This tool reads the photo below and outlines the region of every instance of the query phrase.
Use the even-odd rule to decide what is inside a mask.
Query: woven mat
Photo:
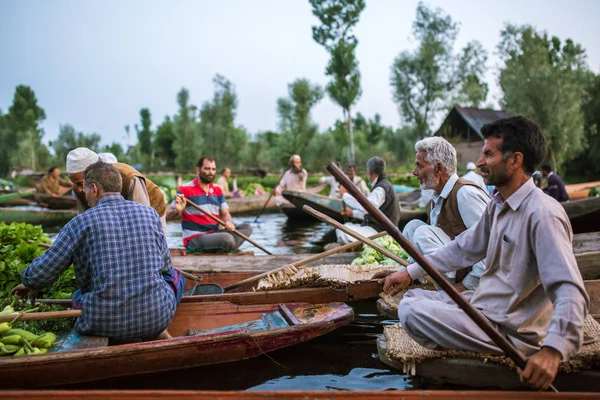
[[[492,362],[506,365],[512,368],[516,368],[515,364],[507,357],[467,351],[447,350],[432,350],[424,348],[413,340],[399,324],[384,327],[384,334],[387,346],[386,357],[393,360],[403,363],[405,373],[414,372],[414,365],[427,359],[449,358],[477,359],[485,362]],[[564,372],[574,372],[586,369],[590,369],[596,366],[600,365],[600,324],[595,319],[588,315],[584,324],[584,335],[595,338],[599,340],[593,343],[584,345],[576,356],[565,362],[561,362],[559,369]]]
[[[285,270],[269,276],[260,280],[256,287],[257,291],[288,289],[300,287],[338,287],[372,281],[371,277],[377,272],[391,269],[389,266],[373,265],[323,265],[314,267],[286,268]]]
[[[414,285],[392,296],[383,292],[380,293],[379,296],[382,300],[384,302],[392,309],[397,313],[398,309],[398,306],[404,295],[407,291],[415,288],[427,290],[435,290],[435,285],[428,280],[424,284]]]

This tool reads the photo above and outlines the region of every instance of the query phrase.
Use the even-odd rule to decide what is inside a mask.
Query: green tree
[[[29,157],[27,157],[33,170],[36,170],[37,152],[40,145],[44,132],[39,124],[46,118],[45,111],[38,105],[38,101],[33,90],[29,87],[24,85],[20,85],[16,87],[12,105],[8,110],[7,119],[9,128],[13,134],[21,138],[20,142],[21,150],[25,150]]]
[[[0,177],[5,176],[9,171],[12,165],[12,158],[14,154],[14,150],[18,147],[19,141],[18,136],[13,134],[9,126],[8,117],[0,108]]]
[[[297,154],[304,155],[307,145],[318,131],[316,124],[312,121],[311,114],[312,109],[323,97],[323,91],[320,86],[311,84],[307,79],[299,79],[288,85],[288,98],[279,98],[277,101],[277,111],[279,119],[279,129],[281,133],[278,147],[281,151],[280,157],[283,162],[292,154]]]
[[[196,162],[199,157],[200,150],[196,135],[196,125],[195,114],[196,110],[195,106],[189,104],[189,91],[183,87],[177,95],[177,100],[179,107],[179,111],[174,120],[174,124],[175,140],[173,146],[176,155],[175,162],[175,169],[180,172],[185,172],[193,170]]]
[[[312,7],[312,13],[320,20],[321,26],[312,26],[313,39],[330,53],[331,57],[330,61],[326,68],[326,75],[330,76],[331,80],[327,86],[327,91],[332,100],[342,107],[349,139],[349,160],[354,164],[355,150],[351,108],[361,95],[360,80],[360,74],[355,54],[355,50],[358,42],[352,31],[354,27],[358,22],[360,14],[365,7],[365,0],[309,0]]]
[[[419,2],[416,19],[413,23],[412,31],[419,44],[415,51],[404,51],[397,56],[391,68],[391,81],[393,97],[398,106],[400,114],[407,123],[415,125],[420,139],[430,134],[430,123],[437,113],[451,105],[478,106],[484,101],[487,94],[487,86],[483,81],[487,53],[478,41],[469,42],[459,54],[454,54],[454,46],[459,29],[457,24],[441,9],[431,9]]]
[[[50,141],[49,145],[53,148],[58,163],[65,163],[66,161],[67,154],[72,150],[79,147],[86,147],[94,151],[98,152],[100,148],[101,136],[95,133],[87,134],[80,132],[76,132],[75,128],[72,125],[66,124],[59,126],[59,134],[56,140]]]
[[[243,128],[235,126],[235,119],[238,102],[234,86],[228,79],[220,75],[216,75],[213,80],[215,86],[215,90],[212,101],[208,101],[204,103],[200,110],[200,116],[199,131],[203,147],[208,153],[216,159],[220,166],[237,166],[241,158],[240,154],[246,143],[247,139],[247,134]]]
[[[136,123],[135,127],[137,134],[139,150],[142,160],[141,160],[144,167],[151,169],[154,167],[153,162],[153,145],[152,141],[153,137],[153,133],[151,129],[151,114],[148,108],[142,108],[140,111],[140,118],[141,130]]]
[[[501,40],[498,49],[504,65],[500,72],[500,83],[504,96],[501,103],[507,110],[530,117],[540,125],[548,142],[549,156],[554,165],[555,169],[559,169],[566,160],[578,154],[585,147],[584,128],[584,117],[582,105],[586,97],[586,89],[589,73],[585,60],[585,50],[568,38],[563,44],[558,37],[550,37],[544,32],[538,32],[532,27],[527,25],[521,26],[507,25],[501,33]]]
[[[162,124],[157,127],[154,145],[155,149],[155,155],[158,160],[168,168],[173,169],[175,165],[176,154],[174,149],[175,135],[175,131],[174,124],[168,116],[166,116]]]
[[[123,148],[120,144],[116,142],[112,142],[110,145],[106,145],[102,147],[101,152],[106,152],[111,153],[116,157],[119,162],[127,162],[127,158],[125,152]]]

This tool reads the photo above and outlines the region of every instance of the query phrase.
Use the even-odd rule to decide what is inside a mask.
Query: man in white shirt
[[[351,164],[348,168],[347,173],[348,176],[354,184],[358,187],[362,194],[366,195],[364,196],[369,196],[370,192],[370,191],[365,182],[364,179],[357,175],[355,167]]]
[[[475,163],[471,162],[469,162],[466,167],[468,171],[466,174],[462,176],[463,179],[468,180],[476,184],[480,187],[485,191],[487,192],[487,187],[484,181],[482,176],[476,173],[476,167]]]
[[[459,234],[474,225],[481,217],[490,199],[486,190],[469,181],[459,178],[456,172],[456,152],[452,145],[441,137],[430,137],[417,142],[415,146],[416,153],[414,174],[419,180],[422,191],[428,189],[433,190],[432,200],[429,204],[429,224],[419,220],[412,220],[405,227],[403,233],[409,241],[419,249],[425,255],[435,251],[451,241]],[[473,265],[471,270],[452,271],[445,275],[454,284],[459,291],[476,289],[485,268],[485,260]]]

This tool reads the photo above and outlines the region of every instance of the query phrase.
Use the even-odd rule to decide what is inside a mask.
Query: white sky
[[[311,25],[318,23],[307,0],[255,0],[187,1],[115,0],[93,1],[45,0],[1,0],[0,8],[0,108],[6,111],[12,102],[15,87],[19,84],[31,85],[48,117],[43,124],[46,141],[57,138],[59,124],[72,124],[77,131],[102,134],[104,144],[115,141],[127,144],[136,142],[133,125],[139,122],[139,108],[149,107],[155,128],[166,116],[177,113],[176,94],[182,86],[190,90],[191,102],[199,106],[213,95],[212,77],[219,72],[235,84],[239,102],[236,124],[245,126],[251,133],[277,128],[276,99],[287,95],[287,85],[301,76],[324,86],[327,82],[324,70],[328,60],[327,52],[312,40]],[[460,23],[457,50],[470,40],[478,39],[490,53],[487,81],[492,91],[487,100],[495,104],[500,96],[497,81],[498,58],[494,55],[505,22],[520,24],[528,23],[562,39],[571,38],[586,48],[590,67],[598,73],[600,65],[600,47],[596,42],[600,35],[600,0],[507,0],[501,1],[453,0],[426,1],[429,6],[441,7]],[[416,44],[411,37],[411,26],[416,14],[417,0],[369,0],[355,31],[359,42],[357,50],[363,94],[355,108],[369,118],[379,112],[385,125],[400,126],[401,120],[391,96],[389,78],[392,61],[401,51],[414,48]],[[313,117],[323,131],[341,116],[341,109],[326,98],[314,108]],[[132,125],[132,138],[126,140],[124,126]]]

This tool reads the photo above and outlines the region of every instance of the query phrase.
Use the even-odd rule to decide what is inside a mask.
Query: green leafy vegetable
[[[353,265],[362,265],[375,264],[392,266],[396,266],[399,264],[386,257],[378,251],[370,247],[365,245],[361,255],[352,262]],[[408,259],[408,254],[393,238],[388,235],[376,239],[373,241],[387,250],[395,254],[404,259]]]

